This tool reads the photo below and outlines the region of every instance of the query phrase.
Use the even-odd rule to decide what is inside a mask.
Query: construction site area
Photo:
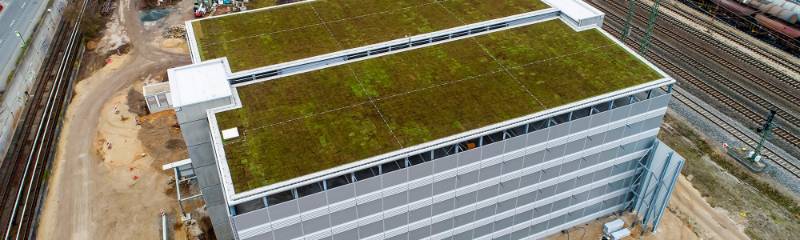
[[[87,0],[68,3],[53,33],[32,33],[31,43],[43,34],[52,43],[32,84],[9,81],[9,89],[26,89],[20,109],[8,109],[14,125],[0,129],[0,173],[0,225],[3,239],[553,239],[800,239],[800,75],[800,2],[789,0],[519,0],[497,1],[465,0]],[[9,104],[20,94],[3,93],[0,120]],[[20,6],[7,3],[1,15]]]

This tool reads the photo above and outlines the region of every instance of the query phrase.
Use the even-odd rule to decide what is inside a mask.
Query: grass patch
[[[761,179],[750,172],[709,143],[700,135],[683,122],[678,121],[672,115],[667,115],[665,122],[667,126],[658,137],[674,149],[687,160],[681,174],[693,176],[692,183],[712,206],[724,208],[734,215],[743,216],[747,222],[745,232],[752,239],[800,239],[800,204],[785,193],[778,190],[769,183]]]
[[[320,55],[337,51],[450,28],[472,23],[548,8],[549,6],[537,0],[514,0],[506,1],[502,4],[481,0],[446,0],[441,4],[432,0],[353,0],[349,1],[337,0],[319,0],[287,6],[197,21],[193,23],[201,59],[206,60],[227,56],[234,72]],[[454,18],[451,13],[455,13],[459,18]]]
[[[616,46],[593,40],[605,37],[597,31],[575,32],[558,19],[533,25],[428,47],[244,86],[237,89],[243,104],[242,108],[216,114],[221,130],[238,126],[245,136],[224,143],[227,158],[236,191],[240,192],[330,168],[340,165],[523,116],[608,92],[660,79],[658,74]],[[535,47],[550,48],[555,45],[565,46],[550,50],[549,55],[560,56],[557,61],[540,61],[548,56],[525,53],[536,52]],[[583,49],[560,43],[564,38],[582,42]],[[511,63],[521,67],[506,71],[503,66]],[[515,50],[511,44],[527,46],[528,50]],[[508,44],[481,44],[495,41]],[[524,40],[524,44],[513,44],[518,40]]]

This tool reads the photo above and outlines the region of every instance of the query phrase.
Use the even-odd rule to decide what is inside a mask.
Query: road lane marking
[[[28,2],[24,2],[21,6],[21,8],[25,8],[25,7],[27,3]]]
[[[15,25],[16,20],[15,19],[13,20],[12,21],[9,26],[12,27],[13,27],[14,23]]]

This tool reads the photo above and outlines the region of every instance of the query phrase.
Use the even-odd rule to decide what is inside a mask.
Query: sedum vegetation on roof
[[[576,101],[664,78],[595,29],[577,33],[558,19],[546,22],[459,40],[239,87],[237,91],[243,107],[216,114],[220,130],[238,127],[242,136],[223,143],[236,193],[245,191],[434,140],[567,104]]]
[[[227,57],[233,72],[247,70],[363,46],[446,29],[468,24],[549,8],[546,4],[538,0],[507,0],[502,2],[479,0],[316,0],[273,8],[199,20],[192,23],[201,59],[206,60],[223,57]]]

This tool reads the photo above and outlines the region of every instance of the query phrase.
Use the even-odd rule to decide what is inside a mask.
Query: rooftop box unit
[[[611,233],[610,238],[610,240],[620,240],[631,235],[631,234],[630,230],[626,229],[622,229]]]
[[[604,235],[610,236],[612,233],[617,231],[623,228],[625,223],[624,221],[620,219],[616,219],[616,220],[609,222],[605,223],[603,226],[603,231]]]

